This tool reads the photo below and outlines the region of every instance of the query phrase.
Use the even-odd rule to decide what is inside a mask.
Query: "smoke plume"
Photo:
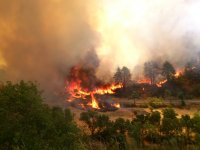
[[[95,51],[93,50],[89,51],[88,52],[83,60],[80,61],[77,65],[72,67],[70,70],[69,74],[67,78],[67,81],[71,83],[80,83],[80,85],[81,87],[90,91],[95,89],[95,88],[100,86],[103,85],[103,81],[97,78],[96,73],[97,69],[99,65],[99,61],[98,56],[97,56]]]
[[[14,81],[25,80],[32,80],[38,82],[43,90],[48,91],[46,95],[49,95],[52,99],[52,95],[56,95],[58,91],[63,91],[64,89],[65,78],[69,68],[73,65],[91,48],[96,45],[97,41],[95,33],[88,23],[87,7],[86,3],[72,0],[28,0],[30,1],[22,0],[18,1],[9,0],[5,1],[0,1],[0,25],[1,29],[0,34],[0,52],[7,66],[4,65],[5,75],[4,80],[10,80]]]
[[[52,95],[60,94],[54,92],[63,91],[64,89],[65,80],[70,68],[80,62],[87,54],[88,50],[95,49],[101,63],[95,66],[98,70],[97,75],[103,78],[110,77],[118,66],[128,66],[132,71],[137,66],[151,59],[156,59],[161,61],[168,60],[172,62],[175,66],[183,66],[185,62],[194,57],[200,51],[200,23],[198,15],[200,12],[200,2],[193,0],[151,0],[153,1],[145,0],[71,0],[20,0],[16,1],[10,0],[0,1],[0,53],[0,80],[6,81],[7,80],[15,81],[24,80],[30,80],[37,81],[42,89],[46,91],[47,99],[57,100]]]

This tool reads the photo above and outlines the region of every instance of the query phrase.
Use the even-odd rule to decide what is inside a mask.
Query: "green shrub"
[[[157,108],[166,107],[165,103],[164,105],[164,100],[162,98],[150,97],[152,98],[148,98],[149,103],[149,107],[150,106],[154,108]]]
[[[66,109],[64,112],[62,108],[56,107],[51,108],[43,104],[41,93],[38,89],[36,84],[31,82],[26,82],[22,81],[15,84],[8,82],[0,87],[0,149],[6,149],[4,150],[13,149],[18,149],[22,150],[27,149],[41,150],[54,149],[80,149],[82,145],[81,144],[81,135],[79,129],[73,121],[73,117],[71,111]]]

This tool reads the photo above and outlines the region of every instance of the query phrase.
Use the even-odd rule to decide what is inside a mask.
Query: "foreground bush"
[[[9,149],[31,149],[35,150],[56,149],[80,149],[80,141],[79,130],[73,122],[71,112],[68,110],[63,111],[61,108],[50,108],[42,103],[41,92],[37,88],[36,84],[29,82],[24,82],[22,81],[18,84],[13,84],[10,82],[0,87],[0,149],[6,150]]]
[[[127,120],[126,122],[123,118],[119,118],[114,121],[111,121],[109,117],[106,115],[102,115],[97,113],[97,112],[92,111],[88,111],[86,112],[82,112],[80,116],[80,120],[84,122],[87,126],[90,131],[90,138],[94,140],[94,139],[99,141],[105,144],[108,150],[109,149],[118,149],[122,150],[126,149],[126,136],[125,136],[128,129],[130,122]]]
[[[150,98],[148,98],[149,104],[151,107],[156,108],[166,107],[165,103],[164,105],[164,100],[162,98],[152,97]]]

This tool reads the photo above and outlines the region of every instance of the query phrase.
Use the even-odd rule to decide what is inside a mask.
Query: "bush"
[[[13,84],[9,82],[0,88],[0,149],[39,149],[79,149],[81,145],[80,142],[80,131],[77,127],[75,123],[72,122],[73,117],[70,111],[68,110],[63,111],[63,109],[56,107],[50,109],[47,105],[43,105],[42,101],[41,92],[37,88],[36,84],[31,82],[26,82],[22,81],[17,84]]]
[[[149,107],[150,106],[154,108],[157,108],[166,107],[165,103],[164,105],[164,100],[162,98],[150,97],[152,98],[148,98],[149,103]]]

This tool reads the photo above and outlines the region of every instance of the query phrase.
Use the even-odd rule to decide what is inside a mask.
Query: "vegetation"
[[[126,120],[119,118],[114,121],[111,121],[108,116],[103,115],[103,116],[95,112],[87,111],[89,112],[84,112],[80,115],[90,115],[91,113],[95,114],[95,118],[92,119],[97,121],[93,125],[96,131],[92,134],[90,134],[90,138],[101,142],[106,145],[107,149],[187,149],[198,149],[199,147],[200,122],[200,117],[198,113],[191,118],[189,115],[184,115],[178,118],[176,112],[171,108],[165,108],[162,113],[163,117],[161,120],[161,113],[157,111],[153,111],[148,114],[138,114],[132,121]],[[91,124],[87,120],[82,119],[80,120],[84,121],[89,130],[91,128]],[[132,145],[131,143],[136,143]],[[126,140],[129,139],[129,141]]]
[[[174,68],[171,63],[170,64],[167,60],[166,62],[164,62],[162,70],[162,75],[168,80],[170,80],[174,78],[175,73],[176,73]]]
[[[159,67],[158,69],[158,64],[154,61],[148,61],[150,62],[146,62],[144,65],[144,74],[148,79],[149,77],[149,79],[151,82],[151,84],[155,84],[155,80],[158,73]]]
[[[138,93],[135,91],[133,91],[130,97],[130,99],[133,99],[134,101],[134,105],[136,105],[136,99],[138,99],[140,97]]]
[[[116,83],[122,83],[124,88],[125,88],[129,85],[130,85],[131,78],[131,74],[129,69],[128,68],[124,66],[123,68],[122,66],[122,69],[118,67],[116,73],[114,75],[114,77],[113,77]]]
[[[150,97],[149,99],[148,97],[149,105],[153,108],[159,108],[167,106],[164,104],[164,100],[161,98],[154,97]]]
[[[122,89],[118,89],[116,92],[116,96],[121,97],[130,98],[134,100],[135,102],[136,97],[134,96],[142,98],[155,97],[159,97],[173,99],[180,99],[180,103],[183,107],[186,103],[185,102],[186,99],[199,98],[200,96],[200,63],[198,60],[194,61],[195,60],[188,62],[182,70],[178,70],[176,71],[174,67],[169,61],[165,61],[163,64],[159,64],[155,61],[151,61],[144,63],[144,75],[146,82],[142,83],[138,83],[130,80],[131,74],[130,76],[130,71],[127,73],[125,87]],[[118,68],[114,76],[115,82],[122,82],[123,84],[122,78],[123,80],[122,73],[122,69]],[[161,82],[159,81],[163,81],[159,86],[157,84]],[[127,69],[124,70],[130,70],[126,67],[122,67]]]
[[[36,150],[55,149],[81,149],[80,139],[81,141],[80,131],[77,127],[73,120],[72,114],[68,109],[64,110],[58,107],[50,108],[42,103],[41,92],[37,88],[35,83],[29,82],[24,82],[22,81],[18,84],[13,84],[10,82],[0,87],[0,145],[0,149],[5,150],[23,150],[32,149]]]

